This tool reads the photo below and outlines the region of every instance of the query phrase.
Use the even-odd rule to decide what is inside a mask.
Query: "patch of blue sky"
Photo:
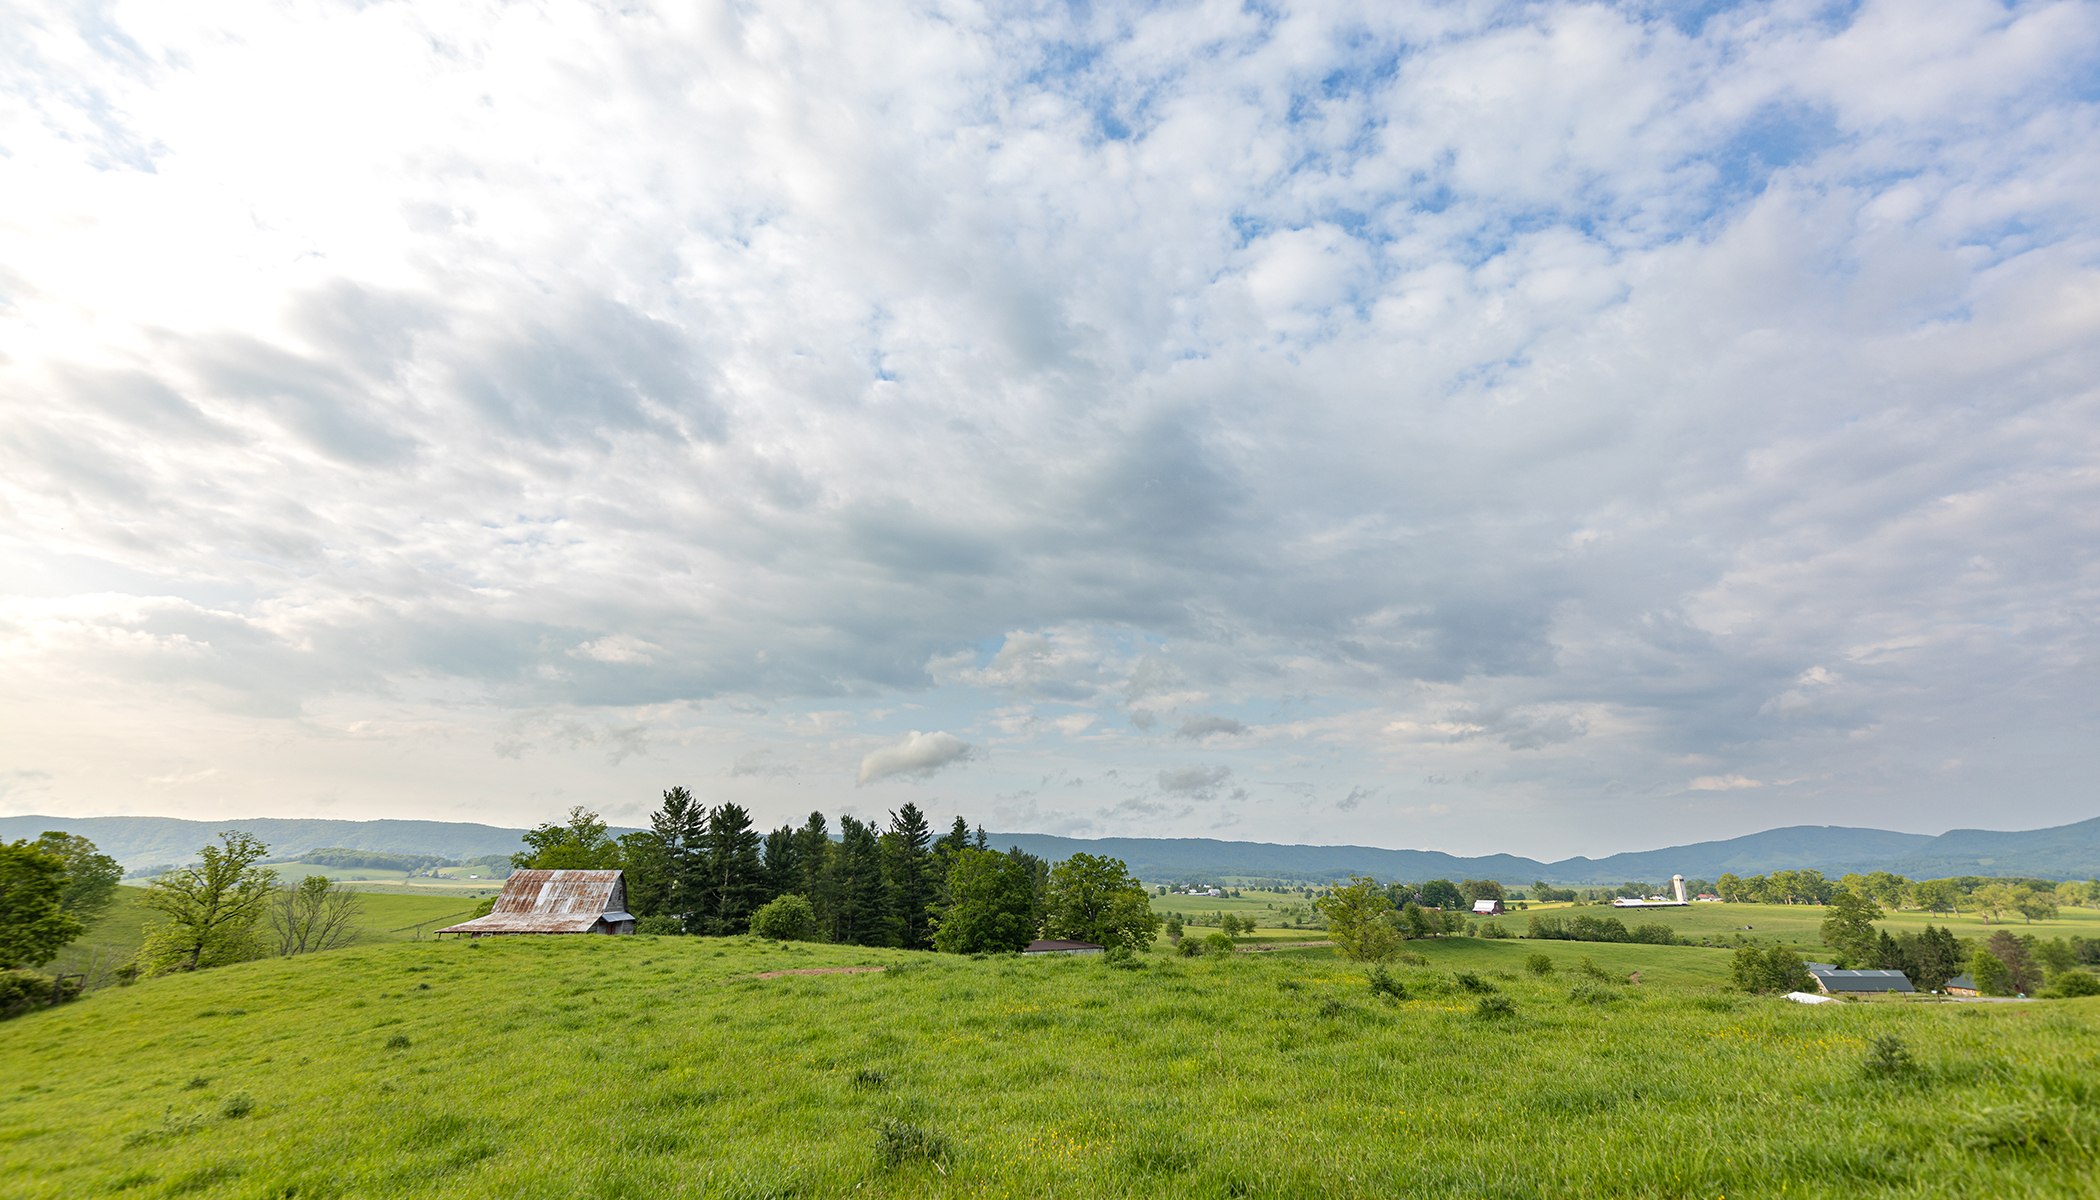
[[[1799,104],[1773,104],[1757,111],[1725,143],[1697,157],[1711,164],[1717,173],[1710,190],[1711,211],[1719,211],[1762,193],[1777,172],[1810,160],[1844,140],[1829,109]]]
[[[1705,32],[1706,26],[1715,16],[1748,8],[1767,6],[1754,0],[1651,0],[1644,2],[1637,1],[1625,7],[1647,19],[1665,21],[1687,37],[1701,37]]]

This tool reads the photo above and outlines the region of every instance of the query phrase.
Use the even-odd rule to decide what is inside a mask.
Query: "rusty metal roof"
[[[588,933],[601,919],[632,920],[625,913],[624,874],[616,870],[517,870],[506,880],[490,914],[445,929],[438,932],[493,933]]]

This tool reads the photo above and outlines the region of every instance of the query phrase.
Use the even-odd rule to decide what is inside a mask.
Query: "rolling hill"
[[[1564,886],[1662,881],[1674,874],[1711,880],[1728,871],[1744,876],[1784,869],[1813,868],[1833,877],[1850,871],[1890,870],[1916,879],[1968,874],[2082,879],[2100,876],[2100,817],[2069,825],[2030,831],[1953,830],[1938,836],[1842,826],[1792,826],[1729,839],[1612,855],[1545,861],[1511,855],[1465,857],[1430,851],[1348,845],[1316,846],[1182,838],[1080,839],[1014,832],[990,834],[996,848],[1015,846],[1054,861],[1080,851],[1122,858],[1139,877],[1150,880],[1252,876],[1322,882],[1359,872],[1387,880],[1491,878],[1518,885],[1541,879]],[[98,817],[0,816],[0,841],[34,837],[51,828],[85,835],[127,867],[186,861],[222,829],[239,829],[261,838],[281,857],[324,846],[442,855],[454,859],[517,851],[524,830],[468,823],[399,820],[241,819],[208,822],[161,817]]]

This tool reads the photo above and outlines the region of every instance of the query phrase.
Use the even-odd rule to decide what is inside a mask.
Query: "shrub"
[[[1475,1017],[1482,1019],[1501,1019],[1515,1016],[1517,1012],[1515,1004],[1507,997],[1499,995],[1482,996],[1475,1006]]]
[[[1146,965],[1128,945],[1120,944],[1104,949],[1102,960],[1108,968],[1127,970],[1143,970]]]
[[[2086,972],[2073,970],[2059,974],[2050,981],[2050,987],[2040,995],[2052,998],[2070,998],[2100,995],[2100,977]]]
[[[639,935],[674,936],[684,934],[683,920],[675,916],[650,916],[638,918],[634,932]]]
[[[1815,985],[1800,958],[1787,948],[1778,945],[1763,950],[1754,946],[1745,946],[1737,950],[1731,961],[1731,977],[1735,987],[1748,992],[1780,992],[1812,989]]]
[[[1635,927],[1631,932],[1631,940],[1637,943],[1664,945],[1675,945],[1685,942],[1669,926],[1658,923],[1648,923]]]
[[[1480,927],[1480,936],[1486,938],[1505,939],[1511,936],[1507,930],[1498,922],[1487,922]]]
[[[220,1115],[224,1118],[231,1120],[244,1118],[255,1109],[255,1101],[245,1093],[237,1093],[223,1098],[219,1108]]]
[[[1579,982],[1570,989],[1568,997],[1570,1004],[1578,1004],[1601,1005],[1615,1001],[1620,997],[1616,991],[1593,982]]]
[[[386,1049],[405,1049],[410,1047],[411,1042],[407,1034],[397,1033],[390,1036],[385,1044]]]
[[[941,1163],[946,1161],[950,1152],[946,1140],[936,1133],[890,1118],[878,1124],[876,1155],[878,1165],[884,1169],[894,1169],[914,1160]]]
[[[763,905],[751,918],[750,929],[754,935],[774,941],[798,941],[807,940],[816,920],[814,908],[806,898],[792,894],[784,894]]]
[[[857,1072],[853,1078],[852,1082],[855,1087],[871,1090],[879,1090],[888,1086],[889,1080],[885,1073],[871,1068],[863,1068]]]
[[[1220,932],[1207,935],[1203,940],[1203,949],[1210,954],[1219,955],[1231,955],[1234,951],[1234,943],[1232,937]]]
[[[1373,964],[1367,975],[1369,988],[1374,994],[1383,995],[1394,1001],[1408,1000],[1407,988],[1382,965]]]
[[[1537,953],[1527,956],[1525,963],[1525,969],[1533,975],[1542,976],[1550,975],[1554,969],[1553,962],[1550,956],[1542,953]]]
[[[1893,1035],[1881,1035],[1871,1040],[1868,1053],[1862,1065],[1863,1072],[1867,1077],[1888,1079],[1904,1077],[1915,1072],[1916,1065],[1909,1051],[1901,1039]]]
[[[53,978],[29,969],[0,971],[0,1020],[52,1004],[55,988],[61,1001],[79,997],[82,981],[76,978],[65,980],[62,990]]]
[[[1175,946],[1175,952],[1182,957],[1194,957],[1203,953],[1204,945],[1199,939],[1190,936],[1182,938]]]
[[[1459,986],[1468,992],[1481,993],[1491,993],[1497,990],[1493,984],[1473,971],[1455,971],[1454,978]]]

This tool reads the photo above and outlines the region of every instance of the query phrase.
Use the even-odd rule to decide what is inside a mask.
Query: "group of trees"
[[[1733,874],[1722,874],[1714,889],[1723,901],[1732,903],[1831,904],[1842,892],[1861,897],[1888,909],[1912,908],[1934,913],[1977,912],[1988,924],[2016,913],[2030,922],[2055,918],[2061,907],[2084,905],[2100,907],[2100,879],[2083,882],[1966,876],[1914,881],[1887,871],[1847,874],[1833,882],[1814,870],[1795,870],[1743,878]]]
[[[1665,945],[1685,944],[1686,940],[1668,926],[1660,923],[1646,923],[1630,929],[1616,917],[1598,917],[1579,915],[1563,918],[1558,916],[1535,914],[1529,918],[1527,936],[1534,939],[1597,942],[1639,943]]]
[[[1357,961],[1372,961],[1392,955],[1403,941],[1459,933],[1466,928],[1465,914],[1455,909],[1466,901],[1458,886],[1439,879],[1417,888],[1407,884],[1381,885],[1369,876],[1358,875],[1333,886],[1315,904],[1336,947],[1344,956]],[[1450,901],[1451,908],[1426,906],[1419,901],[1426,895]]]
[[[887,825],[841,815],[835,836],[826,814],[814,811],[803,824],[760,833],[738,804],[704,805],[682,786],[665,791],[648,829],[613,838],[598,815],[578,806],[565,824],[544,824],[525,835],[526,847],[511,858],[517,869],[621,869],[625,874],[629,910],[642,920],[637,928],[711,935],[754,933],[829,942],[970,953],[1020,949],[1039,936],[1089,941],[1107,946],[1148,944],[1160,928],[1144,890],[1121,861],[1080,854],[1054,866],[1020,849],[992,850],[986,834],[958,817],[947,832],[935,836],[924,814],[910,802],[890,814]]]
[[[219,845],[202,847],[195,865],[164,870],[149,882],[138,902],[157,915],[124,973],[130,975],[205,968],[276,953],[290,955],[328,949],[354,940],[358,899],[321,876],[309,876],[295,889],[279,889],[276,872],[259,865],[269,848],[249,834],[227,832]],[[0,968],[36,968],[48,963],[108,910],[124,872],[85,838],[53,831],[31,841],[0,844]]]
[[[123,870],[86,838],[60,832],[46,832],[37,839],[0,843],[0,969],[43,966],[101,916],[114,898]]]

